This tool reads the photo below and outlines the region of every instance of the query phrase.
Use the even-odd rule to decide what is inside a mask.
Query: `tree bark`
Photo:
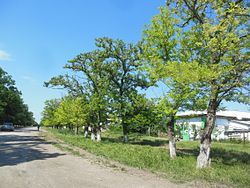
[[[148,134],[150,137],[151,133],[151,127],[148,127]]]
[[[88,134],[88,126],[85,126],[84,129],[84,137],[87,138]]]
[[[101,141],[101,127],[100,125],[97,129],[96,134],[96,138],[98,142]]]
[[[95,135],[92,131],[91,133],[91,140],[94,141],[95,141]]]
[[[98,142],[101,141],[101,112],[99,109],[98,114],[98,126],[96,128],[96,132],[95,130],[96,135],[96,139]]]
[[[76,126],[75,129],[75,134],[78,135],[79,131],[79,126]]]
[[[211,99],[210,99],[207,112],[205,127],[205,129],[202,135],[200,143],[200,152],[197,158],[197,168],[205,168],[210,166],[211,162],[210,156],[211,146],[211,135],[215,124],[216,116],[216,110],[218,105],[217,100],[217,96],[216,96]]]
[[[124,123],[122,119],[123,134],[123,140],[126,144],[128,141],[128,129],[127,124]]]
[[[161,135],[161,131],[159,129],[157,132],[157,136],[160,137]]]
[[[176,146],[174,134],[174,116],[171,116],[170,120],[167,125],[168,131],[169,147],[170,156],[171,158],[175,158],[176,156]]]
[[[124,141],[126,144],[128,141],[128,134],[124,134],[123,142]]]
[[[91,140],[94,141],[95,141],[95,128],[93,127],[91,127]]]

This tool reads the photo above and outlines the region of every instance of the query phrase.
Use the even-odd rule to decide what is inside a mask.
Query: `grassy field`
[[[225,184],[234,187],[250,187],[250,144],[223,142],[224,143],[217,142],[213,142],[211,155],[212,159],[212,164],[210,168],[203,170],[196,170],[196,160],[199,150],[199,143],[196,141],[183,142],[183,141],[177,143],[177,153],[178,157],[174,160],[169,158],[169,154],[167,149],[168,139],[132,134],[129,136],[130,140],[127,144],[122,143],[122,137],[120,132],[116,131],[108,131],[103,134],[103,140],[100,142],[94,142],[89,139],[86,139],[81,135],[76,136],[66,131],[60,131],[53,129],[48,129],[54,136],[70,144],[84,149],[96,155],[103,156],[127,165],[160,173],[167,177],[170,180],[176,182],[183,182],[198,181],[214,184]]]

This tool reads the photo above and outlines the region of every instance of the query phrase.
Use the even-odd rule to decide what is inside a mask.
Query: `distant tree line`
[[[30,126],[35,124],[36,123],[33,116],[33,113],[28,110],[28,106],[26,105],[21,97],[21,92],[17,89],[15,85],[15,81],[11,78],[12,77],[0,67],[0,124],[2,124],[5,122],[11,122],[15,125],[26,126]]]

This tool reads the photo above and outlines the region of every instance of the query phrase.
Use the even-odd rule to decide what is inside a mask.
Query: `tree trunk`
[[[157,136],[160,137],[161,135],[161,131],[159,129],[157,132]]]
[[[151,133],[151,127],[148,127],[148,134],[150,137]]]
[[[128,142],[128,134],[127,133],[125,134],[124,135],[123,141],[126,143]]]
[[[91,140],[94,141],[95,141],[95,135],[92,131],[91,133]]]
[[[84,137],[87,138],[88,134],[88,126],[85,126],[84,131]]]
[[[95,141],[95,127],[93,125],[90,127],[91,135],[90,136],[91,140]]]
[[[100,125],[97,129],[96,133],[96,137],[98,142],[101,141],[101,128]]]
[[[215,124],[216,116],[216,110],[218,105],[217,101],[217,97],[216,96],[211,99],[210,99],[207,112],[205,127],[205,129],[201,137],[200,146],[200,152],[198,157],[197,158],[197,168],[205,168],[210,166],[211,161],[210,157],[211,143],[211,135]]]
[[[101,123],[102,125],[101,120],[101,112],[99,109],[98,113],[98,117],[97,115],[98,119],[98,123],[97,121],[98,125],[96,128],[96,132],[95,130],[96,136],[96,138],[98,142],[101,141]]]
[[[128,141],[128,129],[127,124],[124,123],[122,119],[123,134],[123,142],[127,143]]]
[[[171,118],[167,125],[168,131],[169,147],[170,156],[171,158],[175,158],[176,156],[176,146],[174,134],[174,116],[171,116]]]
[[[76,126],[75,129],[75,135],[78,135],[79,131],[79,126]]]
[[[87,138],[88,134],[88,132],[89,131],[85,130],[84,135],[85,138]]]

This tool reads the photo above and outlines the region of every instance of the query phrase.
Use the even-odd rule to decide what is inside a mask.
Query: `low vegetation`
[[[81,134],[77,135],[65,129],[49,129],[48,133],[65,142],[71,145],[79,147],[99,156],[103,156],[109,159],[111,159],[130,166],[149,170],[153,172],[159,173],[171,180],[175,182],[201,182],[207,184],[223,184],[234,187],[248,187],[250,184],[250,144],[223,142],[214,142],[211,154],[212,156],[212,167],[202,170],[196,169],[196,158],[199,152],[199,142],[195,141],[186,142],[182,141],[177,143],[177,158],[173,160],[169,155],[166,155],[166,149],[168,144],[168,140],[164,138],[133,134],[129,135],[129,142],[127,143],[122,142],[123,138],[120,130],[107,131],[103,134],[103,138],[102,142],[94,142],[87,138],[84,138]]]

